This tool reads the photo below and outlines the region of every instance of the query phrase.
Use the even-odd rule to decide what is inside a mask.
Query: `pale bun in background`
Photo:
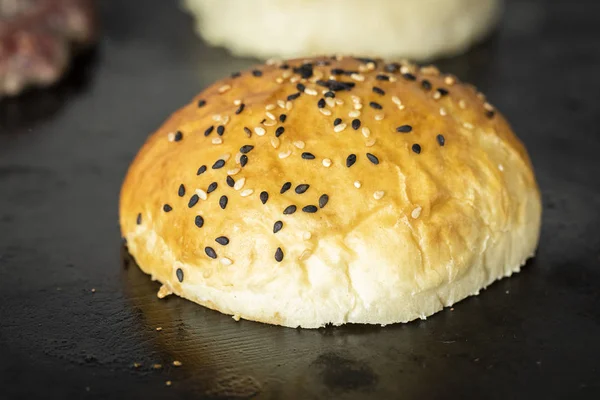
[[[227,47],[233,54],[265,58],[278,57],[298,57],[334,53],[348,53],[393,58],[404,57],[419,60],[424,60],[463,53],[468,47],[484,38],[496,25],[501,14],[502,0],[260,0],[183,0],[184,7],[197,18],[196,29],[210,45]]]
[[[420,68],[407,63],[386,63],[380,60],[325,57],[261,66],[215,83],[170,117],[145,143],[129,170],[121,191],[120,222],[124,239],[141,269],[163,284],[159,295],[175,294],[235,317],[287,326],[312,328],[349,323],[391,324],[426,317],[479,291],[498,279],[516,273],[537,248],[541,219],[540,197],[528,155],[504,118],[472,87],[432,67]]]

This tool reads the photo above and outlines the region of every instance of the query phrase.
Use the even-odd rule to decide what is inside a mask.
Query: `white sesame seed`
[[[198,195],[200,199],[205,200],[207,199],[207,194],[204,190],[200,189],[196,189],[195,191],[197,195]]]
[[[398,108],[400,110],[404,110],[405,108],[405,106],[403,105],[399,105]]]
[[[354,182],[354,186],[357,188],[360,188],[362,186],[360,180],[359,182],[358,180]]]
[[[266,132],[264,128],[260,127],[255,127],[254,129],[255,133],[259,136],[261,136],[265,135]]]
[[[494,108],[490,103],[486,102],[485,102],[483,106],[484,106],[484,110],[485,109],[488,111],[493,111],[494,109]]]
[[[265,65],[273,65],[281,62],[279,60],[274,58],[269,58],[271,59],[267,59],[265,63],[267,64]]]
[[[231,176],[235,175],[240,172],[241,168],[240,167],[236,167],[236,168],[228,170],[227,173],[230,177]],[[237,155],[236,156],[237,158]]]
[[[263,123],[263,125],[268,127],[273,126],[274,126],[278,123],[276,121],[272,120],[268,120]]]
[[[362,64],[358,66],[358,68],[360,72],[366,72],[368,70],[366,66]]]
[[[432,98],[433,96],[433,99],[437,100],[441,98],[441,93],[437,91],[433,94]]]
[[[363,127],[362,130],[361,130],[364,137],[367,138],[369,137],[371,133],[369,128],[367,127]]]
[[[357,110],[352,110],[354,111],[350,111],[348,115],[349,117],[354,118],[359,117],[361,115],[361,111]]]
[[[218,90],[221,94],[226,92],[231,89],[231,86],[226,84],[226,85],[221,86]]]
[[[212,144],[217,145],[222,144],[223,142],[223,141],[220,137],[216,137],[212,139]]]
[[[244,155],[240,152],[238,152],[235,157],[235,161],[237,165],[238,164],[240,163],[241,156]]]
[[[326,168],[327,166],[327,168],[331,166],[332,162],[329,158],[325,158],[326,159],[323,159],[322,163]]]
[[[402,103],[398,96],[392,96],[392,102],[396,104],[397,105],[401,105]]]
[[[347,125],[344,123],[343,123],[336,125],[334,128],[334,132],[338,133],[342,131],[346,128]]]
[[[220,157],[218,158],[226,162],[227,161],[230,159],[231,155],[230,153],[226,153],[224,154]]]
[[[418,206],[412,210],[411,215],[413,219],[417,219],[420,216],[422,208],[420,207],[422,206]]]
[[[291,150],[286,150],[288,151],[283,151],[278,154],[278,156],[280,159],[284,159],[288,157],[289,157],[290,153],[291,155]]]
[[[302,236],[303,240],[310,240],[312,236],[311,232],[307,231],[303,232]]]
[[[371,147],[376,143],[376,139],[375,138],[371,138],[365,142],[365,146],[367,147]]]
[[[292,71],[288,69],[283,72],[282,77],[285,79],[289,78],[292,74]]]
[[[277,107],[273,104],[270,104],[266,105],[265,109],[268,111],[270,111],[276,108]]]
[[[280,108],[284,109],[285,107],[285,102],[282,100],[277,100],[277,104]]]
[[[333,98],[328,97],[324,99],[326,100],[325,101],[328,106],[332,108],[335,107],[335,102]]]
[[[245,177],[242,177],[236,181],[234,185],[234,189],[240,191],[238,190],[242,189],[245,183]]]
[[[331,111],[327,109],[323,108],[320,108],[319,111],[324,115],[329,116],[331,115]]]
[[[459,100],[458,104],[461,109],[466,109],[466,103],[463,99]]]
[[[296,75],[297,76],[293,76],[290,80],[290,83],[295,83],[299,81],[300,79],[300,77]]]
[[[482,100],[483,101],[487,100],[486,99],[486,96],[481,92],[477,92],[476,94],[478,98]]]
[[[467,122],[464,122],[463,125],[466,129],[472,130],[474,127],[471,123]]]
[[[301,141],[295,141],[294,140],[293,145],[296,147],[300,149],[304,149],[305,147],[305,142]]]
[[[500,164],[499,163],[498,168],[500,171],[504,171],[504,168],[502,164]]]
[[[378,114],[377,114],[374,116],[375,120],[379,121],[383,120],[385,115],[382,113]]]
[[[304,92],[305,94],[313,96],[315,96],[319,93],[314,89],[310,88],[306,88]]]
[[[400,72],[401,74],[405,74],[410,72],[410,70],[408,66],[404,65],[402,67],[401,65]]]
[[[445,84],[449,86],[452,86],[455,82],[456,81],[454,77],[450,76],[446,76],[444,80]]]
[[[353,73],[352,75],[351,73],[351,78],[357,81],[361,81],[361,82],[365,80],[365,77],[363,75],[355,73]]]
[[[218,122],[221,120],[221,115],[219,114],[216,114],[212,115],[212,117],[213,121]]]
[[[389,79],[390,82],[396,82],[397,80],[398,79],[394,76],[390,76]]]
[[[303,261],[309,258],[311,254],[311,250],[307,249],[305,249],[299,257],[299,261]]]
[[[369,71],[371,71],[375,69],[375,64],[372,62],[368,62],[366,66]]]
[[[287,101],[285,105],[286,110],[290,111],[293,107],[293,103],[291,101]]]
[[[351,99],[353,103],[361,103],[361,99],[359,97],[355,95],[351,95]]]
[[[385,192],[383,191],[376,191],[373,193],[373,197],[377,200],[381,199],[384,196]]]
[[[343,100],[339,98],[335,98],[335,103],[338,105],[343,105],[344,103],[344,101]]]
[[[363,107],[364,106],[360,103],[355,103],[354,106],[353,106],[355,110],[361,110]]]
[[[435,76],[439,75],[439,69],[436,67],[432,65],[427,65],[429,66],[425,66],[420,69],[420,72],[426,75],[430,75]]]
[[[246,189],[241,192],[240,193],[240,194],[242,197],[246,197],[252,194],[255,191],[252,189]]]
[[[441,116],[446,116],[447,114],[446,110],[444,109],[446,108],[441,107],[439,111]]]
[[[281,84],[282,84],[284,80],[280,77],[278,77],[275,79],[276,83]]]
[[[272,147],[276,149],[280,146],[280,139],[277,137],[272,137],[270,140]]]
[[[171,132],[169,132],[167,136],[169,142],[173,142],[175,139],[175,133]]]
[[[267,117],[272,120],[276,120],[276,118],[272,113],[267,111],[266,114]]]
[[[241,99],[235,99],[233,103],[234,105],[239,106],[241,103],[242,102]]]
[[[225,116],[221,118],[221,124],[225,126],[230,121],[230,117],[229,116]]]
[[[229,258],[223,257],[220,260],[221,264],[225,265],[226,266],[232,265],[233,262]]]

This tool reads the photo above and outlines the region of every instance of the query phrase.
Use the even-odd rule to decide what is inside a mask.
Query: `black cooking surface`
[[[177,9],[173,0],[106,0],[101,2],[104,36],[97,50],[80,58],[69,78],[55,88],[0,102],[0,399],[60,398],[266,398],[270,399],[445,398],[600,398],[600,92],[600,1],[509,1],[501,28],[490,40],[463,56],[440,62],[441,68],[477,85],[511,122],[529,150],[543,195],[544,213],[540,247],[536,258],[520,273],[424,321],[384,327],[352,326],[314,330],[299,330],[235,320],[178,298],[156,299],[157,285],[137,269],[121,246],[117,218],[118,191],[126,169],[142,142],[166,117],[212,81],[253,64],[254,60],[234,58],[223,50],[209,48],[193,34],[191,19]],[[171,366],[175,359],[184,365]]]

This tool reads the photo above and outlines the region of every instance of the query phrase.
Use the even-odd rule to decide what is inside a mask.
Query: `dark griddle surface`
[[[0,103],[0,397],[4,399],[28,398],[157,398],[248,397],[257,393],[259,398],[420,398],[600,398],[600,78],[600,3],[596,1],[510,1],[500,30],[491,40],[464,56],[441,62],[441,68],[477,85],[506,116],[529,149],[543,194],[544,222],[539,254],[522,272],[425,321],[385,327],[353,326],[306,331],[235,320],[178,298],[159,301],[155,296],[158,286],[131,264],[127,269],[117,224],[117,195],[127,166],[147,135],[173,111],[214,80],[251,65],[253,60],[233,58],[222,50],[209,48],[193,35],[191,19],[176,9],[174,0],[101,1],[105,35],[97,50],[79,60],[75,72],[56,88]],[[169,366],[174,359],[184,362],[180,369]],[[164,369],[152,370],[151,363],[163,363]],[[144,364],[138,371],[131,367],[133,361]]]

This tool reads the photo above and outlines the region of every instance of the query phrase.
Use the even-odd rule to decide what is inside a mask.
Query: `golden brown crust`
[[[538,191],[527,153],[504,119],[471,87],[430,67],[420,69],[406,62],[396,66],[377,60],[344,59],[289,60],[285,65],[267,65],[215,83],[170,117],[159,130],[148,139],[131,166],[122,189],[120,207],[121,231],[140,267],[177,294],[226,313],[280,325],[310,327],[348,322],[392,323],[425,316],[459,300],[516,269],[534,252],[538,237],[541,207]],[[325,85],[341,85],[354,85],[334,92],[335,98],[324,96]],[[244,155],[249,161],[240,165],[241,146],[255,146]],[[218,159],[226,159],[223,168],[212,169]],[[289,205],[297,206],[294,214],[283,214]],[[318,207],[322,195],[328,195],[328,204]],[[230,241],[225,245],[215,242],[222,235]],[[268,192],[266,205],[261,201],[260,192]],[[199,214],[204,222],[200,228],[194,223]],[[276,221],[283,223],[279,232],[273,233]],[[290,189],[281,194],[284,183],[291,182]],[[218,185],[213,192],[207,193],[212,182]],[[203,164],[207,172],[196,175]]]

